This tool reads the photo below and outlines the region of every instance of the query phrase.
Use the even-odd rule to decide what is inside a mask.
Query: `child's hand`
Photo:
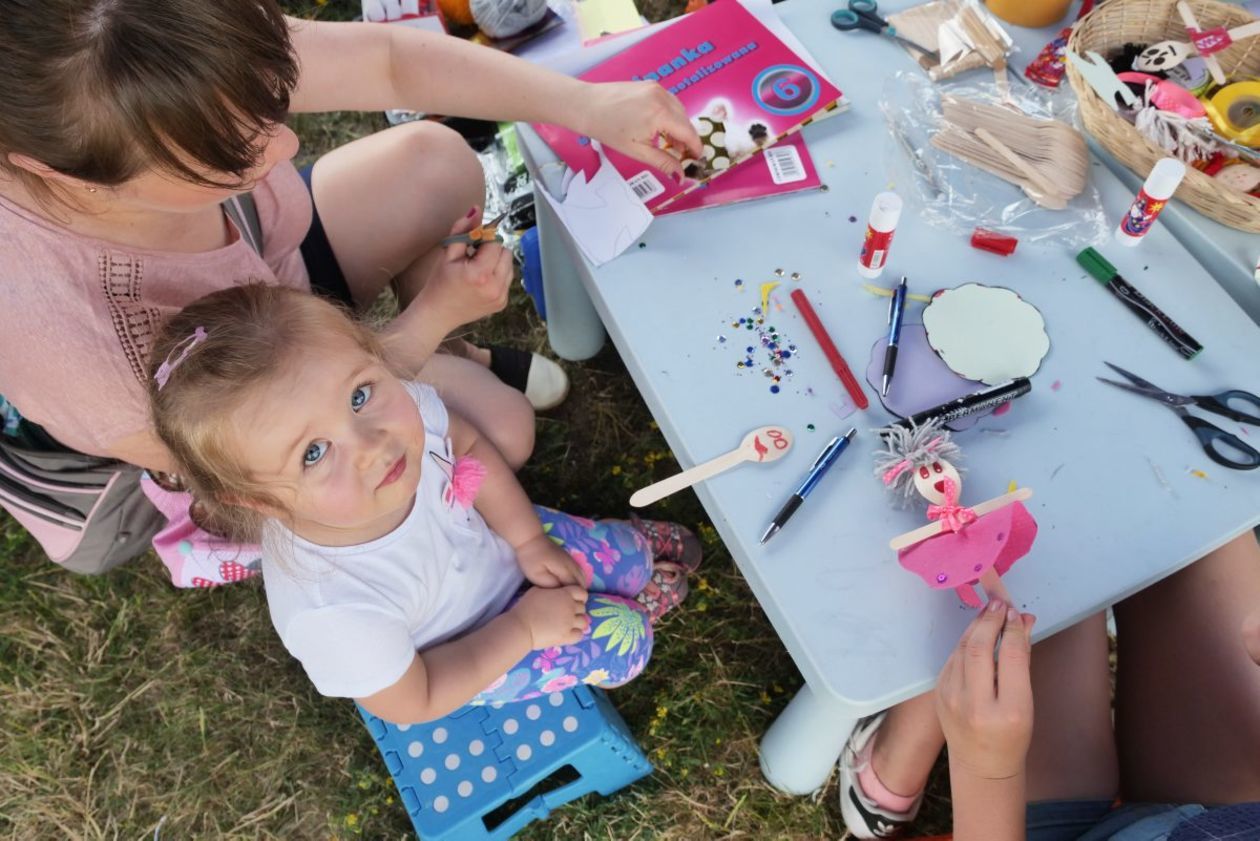
[[[522,622],[530,634],[531,648],[535,650],[578,642],[586,631],[589,621],[586,615],[586,591],[580,587],[571,585],[560,588],[549,588],[535,587],[528,589],[514,605],[512,611]]]
[[[1033,701],[1030,672],[1030,632],[1036,617],[1019,613],[998,600],[992,600],[967,629],[943,668],[936,689],[937,711],[948,744],[951,766],[979,778],[994,780],[1010,778],[1022,773],[1033,727]],[[995,644],[998,648],[995,666]]]
[[[585,590],[587,583],[584,572],[569,554],[544,535],[542,535],[517,548],[517,562],[527,580],[539,587],[552,588],[568,585],[575,585]]]
[[[506,305],[513,273],[512,255],[495,241],[480,246],[471,257],[467,256],[467,245],[460,243],[448,245],[414,303],[424,318],[442,324],[449,331],[502,310]],[[451,235],[466,233],[480,224],[480,208],[475,208],[451,227]]]

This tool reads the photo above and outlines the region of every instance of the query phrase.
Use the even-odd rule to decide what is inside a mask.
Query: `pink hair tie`
[[[192,335],[176,345],[155,373],[154,378],[159,391],[165,387],[172,373],[187,357],[196,346],[207,338],[207,334],[203,326],[197,326]]]

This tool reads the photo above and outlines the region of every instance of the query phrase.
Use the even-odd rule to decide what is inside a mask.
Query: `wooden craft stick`
[[[1217,59],[1212,55],[1203,55],[1201,56],[1213,79],[1219,85],[1224,85],[1228,81]],[[1177,9],[1186,27],[1197,31],[1201,30],[1191,9],[1185,0],[1178,0]]]
[[[1008,605],[1013,605],[1012,599],[996,571],[990,566],[980,577],[979,581],[989,600],[998,599]]]
[[[1008,147],[988,130],[984,128],[975,128],[974,134],[1018,170],[1042,193],[1049,199],[1058,199],[1064,204],[1061,191],[1023,158]]]
[[[921,542],[942,532],[944,528],[942,522],[937,521],[890,539],[889,546],[895,551],[900,551]],[[978,504],[971,509],[979,517],[1017,501],[1024,501],[1032,497],[1033,493],[1031,489],[1021,488],[1013,492]]]
[[[775,461],[787,454],[793,444],[793,436],[789,430],[776,426],[763,426],[746,434],[738,447],[731,451],[641,489],[632,494],[629,501],[632,507],[643,507],[704,480],[708,479],[745,461],[753,461],[761,463]]]

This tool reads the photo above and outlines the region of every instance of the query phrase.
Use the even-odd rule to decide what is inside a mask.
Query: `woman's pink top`
[[[293,165],[287,161],[275,167],[253,190],[263,234],[264,253],[260,257],[233,226],[233,241],[222,249],[192,254],[134,249],[75,234],[0,197],[0,392],[25,417],[43,426],[63,444],[88,453],[103,455],[112,443],[150,428],[144,383],[149,346],[163,319],[205,294],[250,280],[309,290],[309,280],[299,249],[312,220],[312,206],[306,187]]]

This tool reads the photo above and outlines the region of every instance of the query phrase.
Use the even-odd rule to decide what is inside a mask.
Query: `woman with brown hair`
[[[404,27],[303,21],[285,17],[274,0],[0,0],[0,252],[0,395],[67,447],[159,471],[169,467],[168,455],[152,433],[141,384],[149,343],[162,319],[210,291],[253,280],[307,289],[362,308],[393,280],[405,308],[386,333],[390,361],[443,391],[445,399],[480,428],[514,466],[523,463],[533,446],[533,412],[527,400],[488,371],[488,352],[468,346],[467,358],[433,352],[451,331],[503,308],[512,272],[511,255],[492,243],[468,258],[462,247],[439,248],[440,239],[478,224],[485,183],[476,157],[456,133],[432,122],[411,123],[358,140],[329,153],[301,176],[291,163],[298,139],[283,123],[288,113],[402,108],[460,116],[560,123],[673,174],[680,165],[655,143],[664,134],[699,153],[699,142],[678,101],[654,83],[590,85],[467,42]],[[261,242],[249,230],[250,204],[256,209]]]

